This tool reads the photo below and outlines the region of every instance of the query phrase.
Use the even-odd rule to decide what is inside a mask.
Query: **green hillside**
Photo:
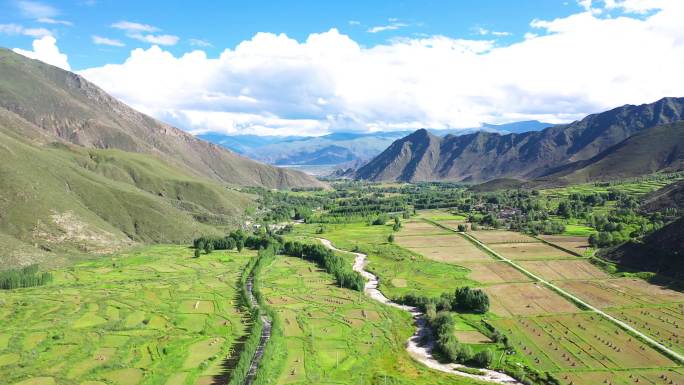
[[[88,149],[72,145],[42,142],[37,128],[5,111],[0,116],[0,249],[0,260],[4,268],[36,262],[51,265],[61,265],[69,259],[87,253],[98,254],[109,253],[137,242],[172,242],[187,241],[199,233],[215,233],[217,226],[233,226],[242,218],[244,211],[252,202],[251,197],[207,179],[187,175],[150,156],[116,150]],[[30,141],[21,138],[18,132],[34,133],[37,140]]]
[[[232,185],[277,188],[304,187],[324,187],[325,185],[314,178],[298,171],[283,169],[262,164],[235,154],[219,146],[200,140],[185,132],[139,112],[121,102],[78,75],[17,54],[11,51],[0,48],[0,107],[35,126],[29,134],[89,148],[109,149],[114,148],[153,156],[189,175],[199,176]]]

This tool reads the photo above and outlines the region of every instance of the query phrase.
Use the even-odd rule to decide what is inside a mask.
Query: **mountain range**
[[[482,131],[464,135],[447,135],[442,138],[422,129],[396,141],[375,158],[354,172],[354,178],[373,181],[422,181],[449,180],[469,182],[482,182],[502,178],[527,180],[536,179],[564,182],[577,182],[633,176],[658,171],[682,170],[683,126],[679,121],[684,118],[684,98],[664,98],[654,103],[639,105],[627,105],[604,112],[590,115],[574,123],[552,126],[539,131],[505,134]]]
[[[267,136],[245,135],[226,135],[215,133],[208,133],[198,134],[199,138],[218,144],[250,158],[263,162],[276,165],[318,166],[325,165],[334,165],[342,167],[350,164],[369,161],[383,151],[396,140],[408,135],[412,131],[381,131],[369,133],[345,132],[336,132],[321,136]],[[496,125],[484,123],[481,127],[462,129],[450,129],[430,130],[434,135],[441,136],[452,134],[462,134],[480,131],[495,132],[506,134],[540,130],[553,125],[533,120]]]
[[[242,185],[272,188],[307,187],[326,187],[323,183],[304,173],[261,164],[199,139],[132,109],[76,74],[25,57],[0,48],[0,209],[0,260],[6,267],[38,262],[58,265],[68,257],[107,253],[140,242],[184,242],[199,234],[221,234],[224,226],[233,227],[242,222],[247,209],[255,207],[254,196],[240,191]]]

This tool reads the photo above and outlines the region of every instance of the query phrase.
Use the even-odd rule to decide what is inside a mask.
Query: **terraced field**
[[[90,385],[179,384],[207,384],[224,372],[222,364],[234,343],[246,332],[242,314],[236,311],[236,282],[243,267],[253,252],[217,252],[194,259],[189,248],[178,246],[155,246],[127,254],[104,258],[53,272],[56,280],[47,286],[0,292],[0,384],[85,384]]]

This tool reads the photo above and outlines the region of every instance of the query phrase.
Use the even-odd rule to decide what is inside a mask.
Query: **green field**
[[[594,384],[594,379],[602,376],[615,377],[617,382],[636,378],[645,383],[653,383],[653,377],[679,378],[681,367],[659,352],[608,322],[582,310],[550,290],[528,283],[481,283],[468,279],[469,270],[458,266],[458,262],[445,263],[428,260],[416,252],[437,243],[445,236],[442,232],[423,227],[412,227],[405,237],[412,239],[412,244],[423,245],[412,251],[387,242],[387,237],[392,231],[390,226],[370,226],[366,222],[340,225],[327,225],[324,234],[316,234],[317,225],[297,225],[292,235],[298,237],[323,237],[331,240],[339,248],[350,250],[356,248],[369,255],[369,269],[380,277],[381,291],[394,298],[409,292],[424,295],[437,295],[463,285],[485,286],[492,302],[492,309],[484,316],[457,314],[457,337],[463,343],[468,343],[476,351],[484,345],[495,351],[495,367],[510,368],[520,364],[541,372],[550,372],[563,385]],[[586,295],[601,295],[623,300],[632,295],[652,295],[656,298],[672,298],[661,307],[643,308],[610,308],[611,312],[640,328],[652,330],[662,336],[661,340],[672,345],[681,344],[681,337],[673,323],[681,319],[681,309],[674,293],[657,291],[654,287],[641,293],[593,292]],[[554,253],[543,259],[534,258],[527,263],[548,277],[587,277],[598,282],[605,281],[605,276],[585,259],[563,254],[558,249],[543,246]],[[488,330],[482,327],[482,320],[508,337],[515,354],[502,356],[498,344],[470,344],[486,340]],[[495,245],[517,244],[520,234],[513,232],[493,231],[490,238]],[[454,220],[450,214],[431,211],[425,214],[419,212],[419,217],[440,218],[444,221]],[[578,284],[577,278],[564,278],[559,284],[569,283]],[[474,264],[491,264],[491,261],[471,261],[466,264],[472,268]],[[580,235],[585,228],[578,227],[573,229]],[[496,271],[485,271],[478,274],[485,276]],[[488,231],[479,231],[483,237]],[[300,303],[294,300],[289,306]],[[583,299],[584,293],[576,292]],[[416,241],[425,237],[425,242]],[[402,236],[402,229],[396,235]]]
[[[310,263],[293,257],[278,257],[272,264],[264,269],[260,276],[261,290],[268,305],[275,310],[282,326],[284,338],[279,349],[286,351],[285,364],[276,383],[281,384],[466,384],[473,383],[465,379],[429,370],[411,359],[405,349],[405,342],[414,330],[409,313],[380,304],[361,293],[336,287],[331,276]]]
[[[54,271],[55,280],[47,286],[0,292],[0,383],[12,384],[35,377],[46,377],[29,383],[87,384],[92,380],[117,385],[140,384],[194,384],[199,381],[205,381],[222,372],[221,363],[230,352],[232,344],[245,333],[244,317],[236,308],[236,284],[241,271],[253,252],[217,252],[194,259],[190,248],[178,246],[155,246]]]
[[[388,237],[392,232],[392,225],[374,226],[363,223],[349,223],[351,224],[326,225],[326,231],[322,234],[317,234],[318,225],[307,225],[295,226],[293,236],[312,238],[322,237],[331,240],[335,246],[341,249],[351,251],[358,247],[360,251],[368,255],[368,261],[367,269],[380,277],[380,288],[387,297],[396,298],[409,293],[420,293],[424,295],[438,295],[447,290],[453,290],[455,287],[475,283],[467,279],[468,269],[455,265],[436,262],[425,258],[416,253],[387,242]],[[351,264],[351,256],[347,256]]]

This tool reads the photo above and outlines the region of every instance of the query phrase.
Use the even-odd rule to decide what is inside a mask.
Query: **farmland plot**
[[[450,263],[456,263],[464,261],[490,261],[491,257],[486,254],[468,241],[453,233],[445,235],[403,236],[396,237],[396,243],[403,247],[410,249],[430,259],[441,262]]]
[[[535,243],[540,241],[529,236],[521,233],[511,231],[499,230],[478,230],[470,232],[470,234],[482,242],[486,244],[513,243]]]
[[[514,283],[510,284],[503,284],[488,286],[483,289],[490,297],[491,306],[490,311],[502,317],[538,315],[566,313],[572,313],[580,311],[576,306],[556,293],[546,287],[536,283]]]
[[[666,346],[684,354],[684,303],[675,304],[657,307],[645,307],[625,308],[607,309],[608,313],[642,331]]]
[[[573,258],[577,258],[577,257],[561,250],[540,242],[532,243],[533,242],[527,243],[520,242],[516,243],[503,243],[487,244],[491,249],[507,258],[514,260],[543,260],[552,259]]]
[[[550,243],[556,244],[561,247],[575,252],[583,256],[590,248],[588,241],[588,237],[580,236],[547,235],[541,235],[540,238]]]
[[[486,284],[490,284],[514,282],[528,282],[532,280],[529,277],[505,262],[491,260],[493,261],[481,262],[459,262],[459,265],[469,269],[471,271],[468,277],[472,280]]]
[[[407,236],[419,235],[436,234],[451,234],[451,232],[432,225],[423,221],[419,220],[410,220],[412,221],[407,221],[402,224],[402,235]]]
[[[647,345],[618,328],[613,324],[597,315],[583,314],[572,314],[568,315],[553,315],[530,318],[515,318],[491,321],[495,326],[511,336],[513,345],[532,365],[546,371],[556,371],[571,370],[575,371],[590,370],[610,370],[632,368],[645,368],[676,367],[676,364]]]
[[[236,253],[217,252],[194,259],[186,246],[153,246],[134,253],[104,258],[56,271],[54,281],[46,286],[0,292],[0,300],[9,311],[0,318],[0,383],[12,384],[28,378],[27,383],[78,384],[82,383],[124,385],[144,383],[162,384],[182,379],[181,383],[211,382],[214,376],[222,373],[221,363],[235,341],[245,333],[244,316],[237,311],[235,282],[252,252]]]
[[[596,280],[564,281],[558,282],[559,286],[578,296],[592,305],[600,308],[662,304],[684,302],[684,293],[679,292],[661,287],[647,282],[641,279],[631,278],[616,278],[618,279]]]
[[[598,279],[607,279],[609,275],[597,267],[585,260],[579,259],[569,259],[565,260],[522,261],[518,262],[521,266],[538,276],[546,280],[552,281],[559,280]]]

